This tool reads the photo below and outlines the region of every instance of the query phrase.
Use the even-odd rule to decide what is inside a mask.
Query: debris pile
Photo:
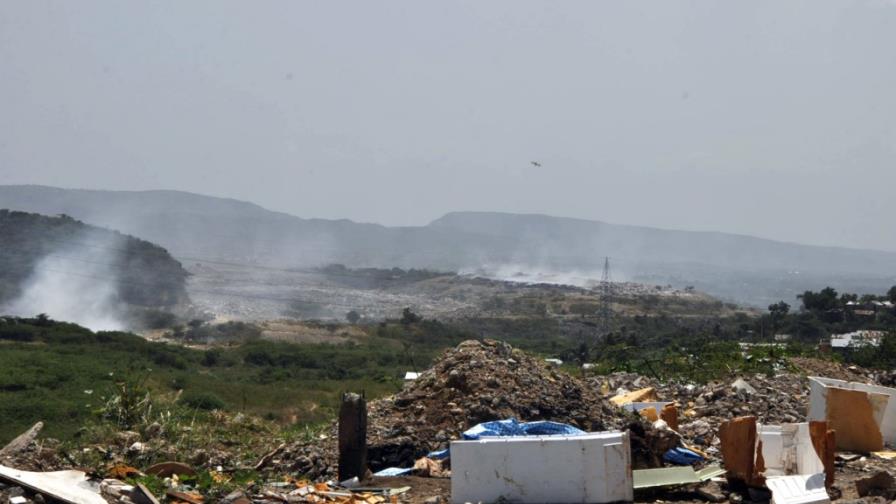
[[[394,396],[371,402],[368,414],[368,463],[373,471],[388,467],[408,467],[428,452],[446,447],[450,440],[459,438],[463,431],[482,422],[510,418],[523,421],[548,420],[567,423],[589,432],[626,428],[639,422],[638,417],[614,407],[603,398],[598,389],[502,342],[491,340],[469,340],[446,352],[427,370]],[[271,460],[271,464],[314,477],[335,477],[333,470],[336,457],[334,435],[324,443],[287,446]],[[649,427],[640,426],[633,436],[633,448],[639,446],[642,453],[661,450],[644,449],[645,445],[670,443],[669,439],[653,436]]]
[[[679,431],[686,440],[698,446],[716,448],[720,445],[716,433],[723,422],[739,416],[755,415],[760,423],[775,424],[801,422],[806,416],[809,396],[808,381],[804,376],[791,373],[782,373],[775,376],[754,375],[733,379],[727,382],[714,382],[703,385],[675,381],[661,382],[630,374],[618,373],[590,379],[595,387],[602,387],[615,393],[619,390],[634,390],[643,387],[653,387],[659,400],[676,402],[679,406]]]

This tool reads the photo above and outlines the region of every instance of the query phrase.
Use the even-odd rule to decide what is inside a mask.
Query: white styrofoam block
[[[502,497],[514,503],[581,503],[585,504],[629,501],[633,500],[633,485],[628,432],[602,432],[576,436],[495,437],[472,441],[453,441],[450,447],[452,460],[451,483],[451,499],[453,503],[478,502],[493,502]]]
[[[896,445],[896,400],[894,400],[896,389],[888,387],[879,386],[822,377],[809,377],[810,389],[810,403],[808,419],[812,421],[825,421],[827,408],[826,401],[828,388],[837,388],[884,394],[889,396],[886,406],[882,413],[881,418],[876,418],[879,422],[884,443],[891,446]]]
[[[774,477],[766,479],[766,485],[772,493],[772,504],[827,504],[831,502],[824,485],[825,476],[823,472],[817,474]]]
[[[808,423],[800,423],[796,424],[770,425],[758,425],[757,429],[759,438],[762,443],[762,452],[767,476],[781,476],[795,474],[815,474],[824,471],[824,465],[814,448],[811,437]]]

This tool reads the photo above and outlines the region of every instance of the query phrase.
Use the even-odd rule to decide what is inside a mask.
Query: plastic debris
[[[481,423],[469,429],[463,433],[463,438],[467,440],[475,440],[487,437],[530,436],[541,436],[556,435],[575,436],[588,434],[575,427],[569,425],[551,421],[519,422],[514,418],[504,420]]]

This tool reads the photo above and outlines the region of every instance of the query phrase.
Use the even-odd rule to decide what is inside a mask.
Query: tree
[[[889,289],[887,293],[889,300],[895,304],[896,304],[896,285],[895,285]]]
[[[360,314],[356,311],[355,310],[351,310],[346,314],[346,318],[349,323],[355,325],[361,318]]]
[[[813,312],[823,312],[839,308],[838,295],[836,290],[830,287],[826,287],[819,292],[807,291],[797,296],[801,301],[805,310]]]
[[[400,321],[401,324],[408,325],[419,322],[423,319],[408,307],[403,309],[402,314]]]
[[[788,314],[790,309],[790,305],[783,301],[778,301],[780,302],[769,305],[768,310],[773,320],[780,319],[784,317]]]

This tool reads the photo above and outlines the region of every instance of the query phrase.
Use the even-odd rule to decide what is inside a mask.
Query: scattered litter
[[[742,378],[739,378],[732,383],[731,388],[738,392],[743,392],[751,395],[757,393],[756,389]]]
[[[192,467],[182,463],[169,461],[156,464],[146,469],[144,473],[162,478],[170,477],[175,474],[181,476],[194,476],[196,473]]]
[[[168,490],[166,494],[169,498],[178,501],[182,501],[191,504],[204,504],[204,498],[201,494],[194,492],[184,492],[172,490]]]

